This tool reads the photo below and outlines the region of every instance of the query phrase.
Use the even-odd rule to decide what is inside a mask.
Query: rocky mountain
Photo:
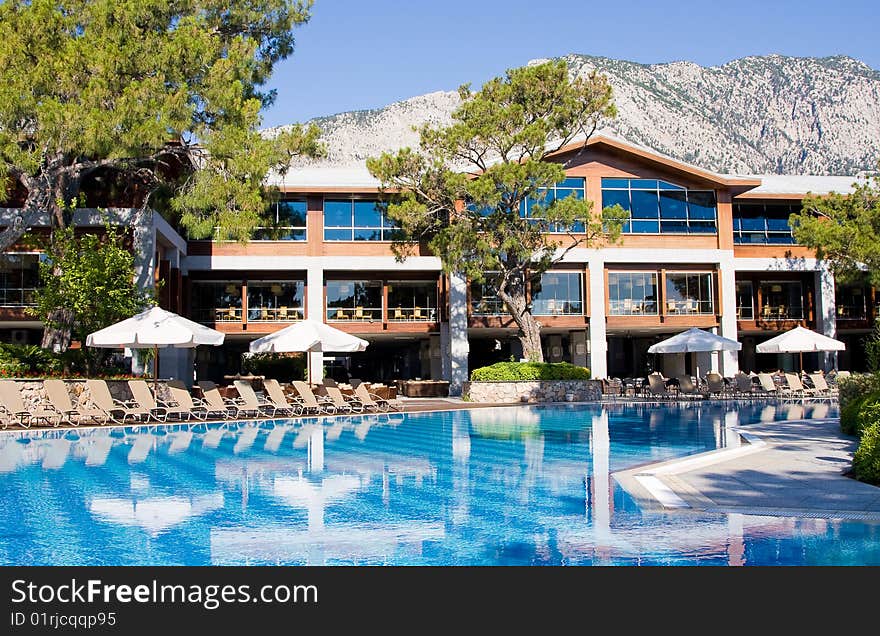
[[[619,116],[603,130],[668,155],[715,171],[741,173],[848,174],[876,168],[880,155],[880,73],[860,61],[844,56],[821,58],[799,58],[779,56],[747,57],[716,67],[703,67],[687,61],[648,65],[600,57],[573,55],[564,57],[574,73],[585,74],[594,69],[606,74],[614,89]],[[313,120],[322,128],[329,153],[324,163],[343,166],[362,162],[366,157],[405,146],[417,146],[419,136],[411,128],[426,122],[446,123],[459,101],[456,92],[436,92],[397,102],[381,109],[347,112]]]

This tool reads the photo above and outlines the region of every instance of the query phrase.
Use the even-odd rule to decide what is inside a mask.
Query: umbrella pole
[[[158,345],[154,345],[154,392],[156,392],[158,387],[159,363],[159,352]]]

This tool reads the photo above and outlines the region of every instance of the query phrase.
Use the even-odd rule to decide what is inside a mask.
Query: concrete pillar
[[[449,356],[450,367],[449,369],[450,395],[461,395],[462,383],[468,380],[468,355],[469,351],[468,332],[467,297],[467,281],[463,276],[456,274],[450,274],[449,279]]]
[[[721,316],[719,335],[734,340],[738,340],[736,312],[736,281],[733,254],[731,250],[722,260],[719,265]],[[737,351],[724,351],[712,357],[720,357],[720,364],[719,373],[726,377],[733,377],[739,370]]]
[[[134,259],[135,281],[138,288],[148,290],[155,290],[155,273],[157,265],[155,258],[156,246],[156,231],[153,221],[153,209],[145,208],[138,211],[131,220],[132,228],[132,251]],[[137,375],[144,373],[144,366],[141,362],[142,358],[135,354],[131,356],[131,368],[132,374]]]
[[[577,366],[588,367],[587,344],[587,333],[585,330],[571,331],[569,335],[570,341],[570,355],[572,363]]]
[[[306,318],[325,323],[325,314],[323,288],[324,284],[323,277],[323,268],[318,265],[312,265],[307,268],[306,293]],[[319,352],[306,353],[309,357],[309,375],[308,382],[315,384],[321,384],[323,377],[323,353]]]
[[[449,322],[442,322],[440,326],[439,343],[440,341],[440,364],[441,372],[440,379],[449,380],[451,376],[450,337]]]
[[[439,380],[443,378],[443,350],[441,346],[441,335],[432,335],[429,342],[430,366],[430,379]]]
[[[590,317],[589,334],[589,366],[591,370],[592,378],[603,379],[607,377],[607,344],[605,304],[606,295],[605,284],[604,259],[592,259],[589,264]]]
[[[192,386],[194,378],[194,371],[195,349],[191,348],[176,348],[168,347],[159,349],[159,377],[162,379],[175,379],[183,381],[188,387]]]
[[[815,272],[815,312],[818,332],[830,337],[836,338],[836,314],[835,281],[834,275],[825,263],[820,263],[820,269]],[[837,367],[837,352],[825,352],[820,357],[820,363],[825,372]]]

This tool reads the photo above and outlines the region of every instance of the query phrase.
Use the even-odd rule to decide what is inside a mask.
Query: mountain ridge
[[[751,56],[735,59],[718,66],[702,66],[686,60],[649,64],[571,53],[562,57],[576,75],[596,70],[607,75],[613,87],[619,115],[596,132],[614,136],[716,172],[754,174],[849,174],[876,169],[880,153],[880,72],[861,61],[841,54],[823,57]],[[344,112],[312,119],[322,130],[328,149],[328,157],[318,162],[301,162],[295,165],[351,166],[362,163],[367,157],[406,146],[417,147],[419,135],[411,129],[426,123],[441,125],[451,121],[451,113],[459,103],[457,91],[437,91],[394,102],[384,107]],[[267,128],[266,135],[284,127]]]

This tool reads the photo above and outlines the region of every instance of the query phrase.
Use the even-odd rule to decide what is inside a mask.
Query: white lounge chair
[[[18,383],[13,380],[0,380],[0,404],[10,420],[17,420],[22,427],[29,428],[33,422],[44,422],[49,425],[57,427],[64,416],[53,408],[40,405],[28,408],[24,403]]]

